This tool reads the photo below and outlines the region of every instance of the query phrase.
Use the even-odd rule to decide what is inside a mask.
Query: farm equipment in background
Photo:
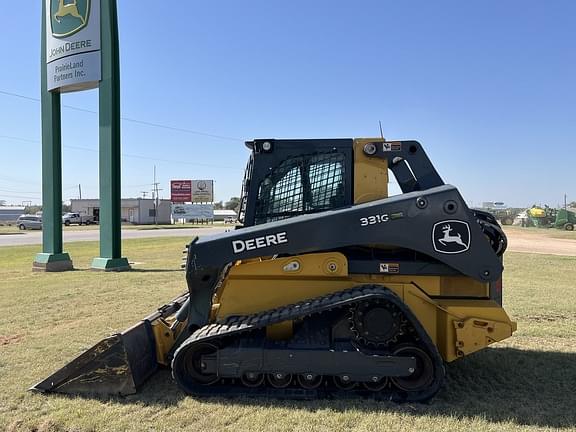
[[[481,207],[475,209],[482,211],[488,212],[494,216],[498,220],[501,225],[513,225],[516,218],[519,213],[525,209],[514,208],[508,207],[502,202],[483,202]]]
[[[555,221],[554,222],[554,227],[559,229],[563,229],[567,231],[573,231],[576,224],[576,213],[566,209],[559,209],[557,212]]]
[[[492,214],[501,224],[507,226],[512,225],[516,217],[520,211],[520,209],[512,208],[506,208],[504,209],[489,209],[488,212]]]
[[[539,228],[547,228],[551,227],[555,223],[557,212],[557,210],[546,205],[545,207],[534,206],[526,211],[529,220],[532,226]]]
[[[358,394],[399,401],[424,401],[436,395],[444,380],[445,365],[511,336],[516,327],[502,307],[502,257],[508,241],[493,215],[468,208],[456,187],[444,183],[418,142],[369,139],[282,140],[268,139],[246,142],[251,153],[245,173],[240,212],[242,227],[221,235],[193,239],[186,247],[185,270],[188,291],[129,329],[105,339],[33,388],[43,392],[102,394],[133,394],[159,367],[171,367],[173,377],[182,390],[193,395],[263,395],[269,397],[313,398],[336,394]],[[388,197],[389,169],[404,193]]]
[[[576,214],[569,210],[561,208],[562,209],[557,209],[546,206],[542,207],[534,206],[527,210],[526,213],[531,226],[542,228],[555,228],[569,231],[573,231],[576,223]]]

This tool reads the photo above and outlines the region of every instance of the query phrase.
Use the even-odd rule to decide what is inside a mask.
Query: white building
[[[121,218],[123,222],[127,222],[135,224],[171,224],[171,202],[168,200],[158,200],[158,208],[155,213],[155,200],[139,198],[121,199]],[[99,219],[100,205],[99,199],[71,199],[71,211],[92,216],[97,220]]]
[[[0,222],[15,222],[18,218],[18,217],[24,213],[25,207],[17,206],[0,206]]]
[[[232,218],[235,222],[238,216],[236,212],[233,210],[229,210],[223,209],[221,210],[214,210],[214,221],[223,221],[228,218]]]

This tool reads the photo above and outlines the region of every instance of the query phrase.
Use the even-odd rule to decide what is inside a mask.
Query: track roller
[[[304,373],[306,374],[301,374],[297,376],[298,383],[302,388],[311,390],[318,388],[322,384],[323,380],[322,375],[317,375],[309,373]]]
[[[275,388],[279,389],[288,387],[291,383],[292,379],[292,375],[280,372],[275,372],[267,375],[267,379],[270,385]]]
[[[357,383],[351,380],[350,376],[345,374],[338,376],[334,376],[333,379],[334,385],[338,388],[342,390],[350,390],[356,387]]]
[[[363,382],[362,385],[364,388],[370,391],[377,392],[381,391],[388,387],[389,383],[389,381],[388,377],[376,377],[376,376],[372,378],[372,381],[368,382]]]
[[[253,388],[261,386],[264,383],[265,379],[265,375],[260,373],[254,372],[248,372],[244,374],[243,374],[241,378],[241,383],[247,387]]]

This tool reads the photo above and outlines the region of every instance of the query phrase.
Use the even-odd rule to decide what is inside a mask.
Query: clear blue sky
[[[151,189],[154,163],[166,198],[170,178],[214,178],[218,201],[238,194],[247,152],[241,141],[254,138],[378,136],[378,120],[382,120],[385,136],[390,139],[416,139],[423,143],[444,180],[459,187],[468,202],[501,200],[511,205],[558,204],[567,192],[569,200],[576,200],[576,1],[359,1],[231,1],[212,2],[119,0],[123,117],[238,139],[219,139],[123,121],[123,197],[136,196]],[[13,203],[41,200],[40,103],[0,93],[0,198]],[[40,36],[40,0],[18,1],[18,10],[2,11],[0,91],[39,98]],[[77,197],[77,184],[81,182],[84,198],[98,195],[97,146],[97,115],[63,108],[64,199]],[[97,91],[64,95],[63,104],[95,111],[97,107]]]

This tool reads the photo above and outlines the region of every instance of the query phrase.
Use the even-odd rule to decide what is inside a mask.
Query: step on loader
[[[506,248],[506,236],[492,215],[468,208],[456,187],[444,184],[419,142],[372,139],[273,140],[265,139],[246,142],[251,152],[244,177],[240,213],[241,227],[221,235],[192,239],[187,246],[184,265],[188,291],[127,330],[103,340],[33,388],[38,391],[83,394],[134,394],[159,367],[171,367],[173,379],[184,392],[194,395],[261,395],[273,397],[313,398],[334,395],[361,395],[399,401],[425,401],[437,394],[444,380],[445,365],[511,336],[516,327],[502,307],[502,256]],[[388,195],[389,171],[393,174],[402,193],[393,197]]]

